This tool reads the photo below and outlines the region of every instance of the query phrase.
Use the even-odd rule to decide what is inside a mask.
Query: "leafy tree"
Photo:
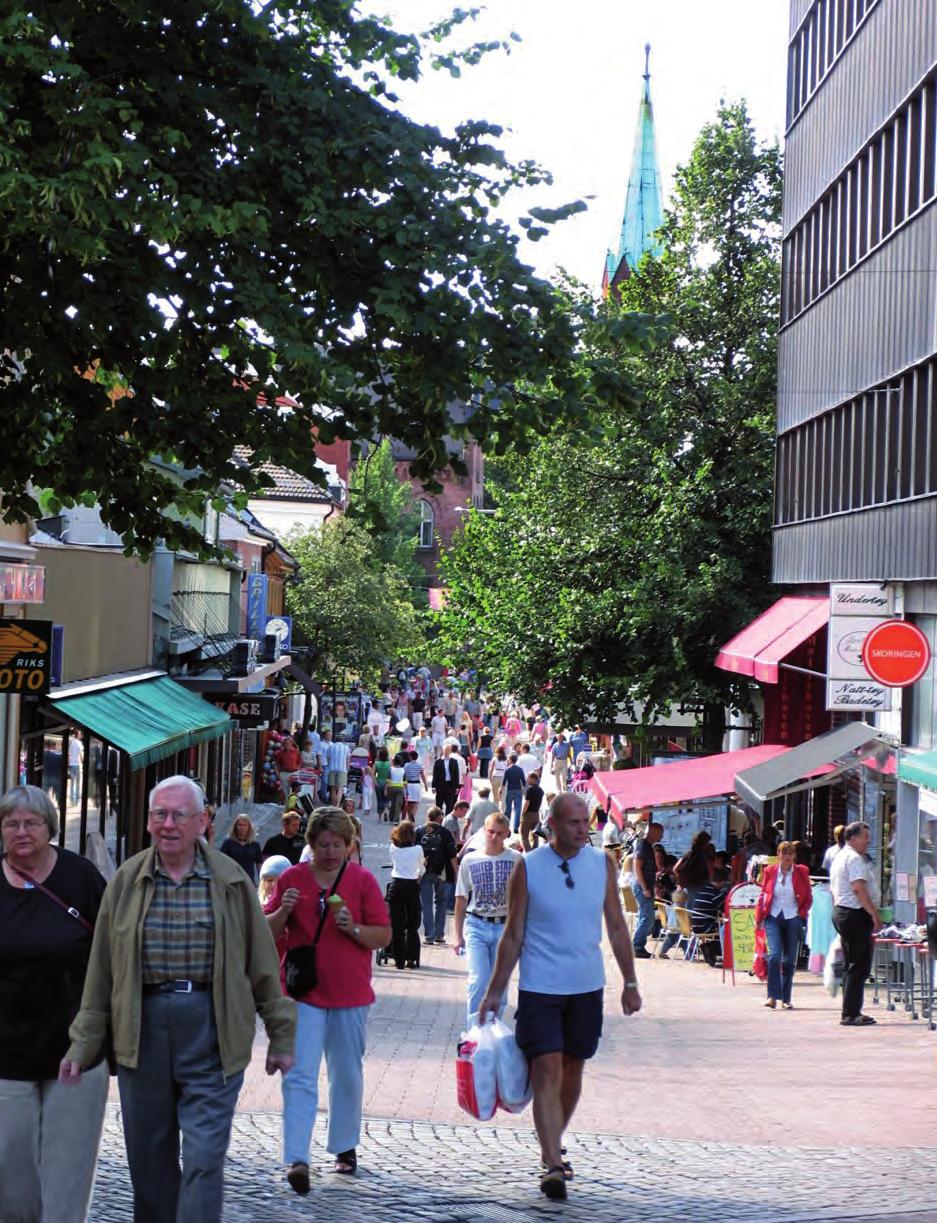
[[[643,395],[637,409],[607,411],[605,438],[545,437],[526,460],[517,461],[495,517],[471,520],[445,565],[450,601],[441,619],[443,653],[470,655],[499,682],[528,696],[550,683],[550,703],[573,717],[592,707],[600,717],[634,701],[647,701],[646,718],[681,699],[705,705],[708,746],[719,749],[723,705],[744,703],[745,690],[712,663],[718,648],[768,602],[776,344],[779,280],[780,156],[776,147],[759,145],[743,105],[725,106],[701,132],[687,165],[679,170],[662,233],[664,254],[645,258],[610,310],[667,316],[668,329],[651,350],[640,346],[625,360]]]
[[[419,514],[413,503],[409,486],[398,479],[390,442],[386,440],[368,451],[353,467],[350,480],[348,516],[359,519],[372,536],[376,552],[381,563],[394,566],[407,582],[411,591],[411,601],[417,606],[426,608],[425,575],[416,558],[419,528]]]
[[[428,66],[456,72],[494,47],[488,43],[453,49],[458,26],[473,14],[462,10],[421,36],[357,15],[353,0],[216,0],[211,5],[171,0],[152,6],[129,0],[11,0],[0,15],[0,281],[5,300],[0,367],[5,444],[0,453],[3,516],[16,521],[37,513],[32,488],[52,490],[51,505],[91,499],[129,547],[145,553],[158,540],[199,546],[187,523],[224,480],[245,481],[230,459],[236,442],[316,479],[310,440],[398,438],[415,446],[414,473],[428,479],[446,463],[443,435],[454,431],[445,408],[456,398],[476,405],[466,429],[493,451],[524,442],[547,408],[576,422],[588,413],[574,360],[583,322],[567,314],[553,289],[517,259],[516,238],[493,213],[507,191],[549,177],[529,163],[511,164],[498,145],[500,129],[473,119],[450,135],[408,119],[394,104],[393,80],[416,80]],[[521,222],[533,238],[581,204],[558,210],[533,209]]]
[[[344,670],[368,683],[376,680],[386,659],[419,656],[422,640],[420,617],[412,605],[407,581],[394,566],[382,561],[378,544],[361,525],[346,517],[324,521],[321,529],[302,532],[289,537],[288,546],[301,565],[297,581],[287,586],[287,606],[294,619],[303,643],[313,648],[317,671],[324,679],[336,670]]]

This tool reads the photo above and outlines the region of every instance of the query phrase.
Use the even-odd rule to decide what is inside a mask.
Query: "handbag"
[[[81,924],[88,932],[93,934],[94,927],[75,907],[70,905],[53,891],[24,872],[17,868],[7,859],[10,869],[32,887],[39,891]]]
[[[284,963],[285,986],[288,994],[296,999],[314,990],[318,984],[317,965],[317,945],[322,933],[328,912],[328,906],[323,904],[323,909],[315,936],[312,943],[289,948],[286,953]],[[329,893],[330,896],[335,894],[347,864],[344,862]]]

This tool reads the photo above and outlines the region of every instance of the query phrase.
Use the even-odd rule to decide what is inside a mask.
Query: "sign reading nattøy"
[[[51,647],[53,622],[0,618],[0,693],[15,693],[27,695],[43,695],[49,691],[51,680]]]

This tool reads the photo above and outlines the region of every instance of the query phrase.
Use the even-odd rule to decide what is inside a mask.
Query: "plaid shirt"
[[[210,891],[211,872],[201,851],[197,847],[193,866],[177,885],[161,866],[157,853],[154,874],[154,892],[144,921],[142,945],[142,980],[144,984],[155,984],[180,978],[208,984],[212,981],[214,942],[214,919]]]

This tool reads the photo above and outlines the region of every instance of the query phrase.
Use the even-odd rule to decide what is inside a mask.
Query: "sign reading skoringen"
[[[0,694],[44,695],[49,691],[51,678],[51,647],[53,622],[0,618]]]

